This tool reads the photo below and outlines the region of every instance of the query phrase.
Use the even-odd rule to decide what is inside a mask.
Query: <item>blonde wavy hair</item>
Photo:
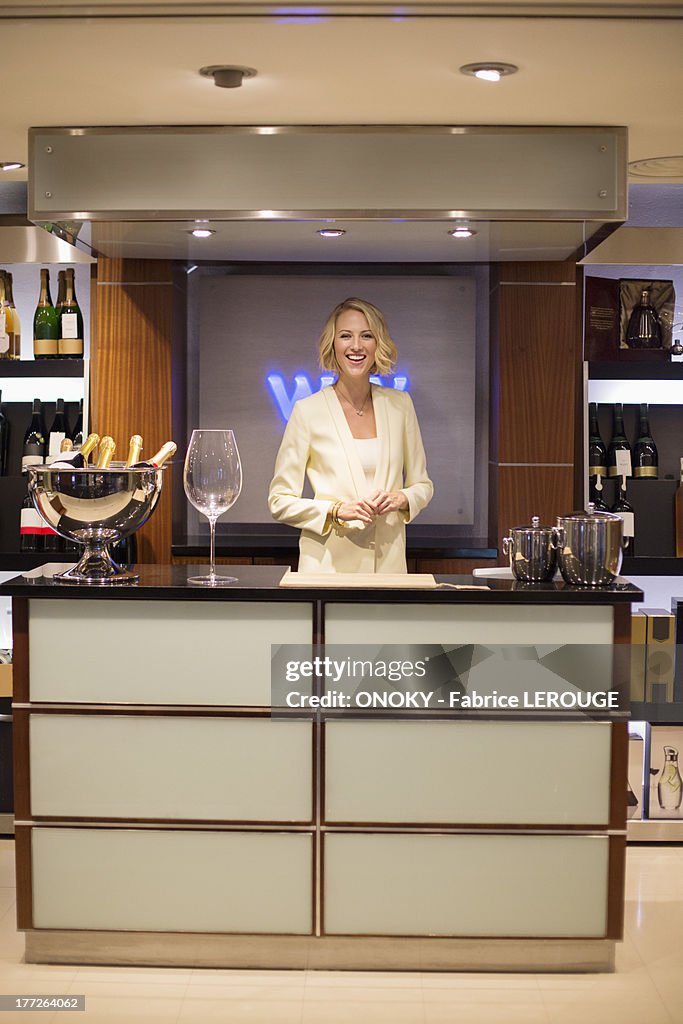
[[[374,336],[376,343],[374,370],[381,375],[390,373],[398,358],[397,349],[391,337],[383,314],[377,307],[363,299],[350,297],[338,304],[330,314],[320,337],[319,346],[319,360],[321,368],[325,370],[338,371],[339,369],[334,350],[334,342],[337,318],[347,310],[356,310],[364,315]]]

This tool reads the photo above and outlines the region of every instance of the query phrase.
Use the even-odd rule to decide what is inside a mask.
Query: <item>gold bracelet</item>
[[[341,521],[338,514],[340,509],[342,505],[342,501],[338,501],[332,506],[330,514],[332,523],[337,526],[341,525]]]

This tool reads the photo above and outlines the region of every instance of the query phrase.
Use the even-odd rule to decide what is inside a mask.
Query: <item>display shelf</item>
[[[599,362],[588,362],[588,380],[647,380],[678,381],[683,380],[683,361],[661,362]]]
[[[0,387],[4,380],[12,380],[18,378],[83,378],[85,374],[85,361],[81,359],[51,359],[25,360],[0,360]]]
[[[669,557],[629,556],[624,557],[620,571],[621,575],[626,577],[635,576],[678,576],[683,575],[683,558]]]
[[[683,820],[657,820],[649,819],[647,820],[628,820],[627,825],[627,841],[645,843],[678,843],[683,842]]]
[[[656,725],[683,725],[683,703],[656,704],[647,702],[631,702],[631,718],[636,721],[644,721]]]

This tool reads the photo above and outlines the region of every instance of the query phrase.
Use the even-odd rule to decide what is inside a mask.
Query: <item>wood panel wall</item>
[[[581,346],[577,296],[577,272],[573,260],[562,263],[503,263],[492,267],[491,315],[492,333],[491,358],[491,430],[489,543],[500,550],[499,562],[503,565],[502,538],[512,526],[528,524],[536,514],[543,524],[554,524],[556,516],[575,509],[575,465],[580,462],[579,437],[574,425],[581,391]]]
[[[172,350],[174,342],[174,307],[179,299],[174,293],[174,268],[170,260],[124,260],[100,258],[92,281],[90,428],[101,435],[110,434],[117,442],[116,458],[126,458],[130,435],[140,433],[144,442],[143,457],[153,455],[164,442],[172,437]],[[160,504],[149,521],[138,533],[138,561],[143,562],[171,562],[172,476],[179,470],[172,468],[166,472]]]

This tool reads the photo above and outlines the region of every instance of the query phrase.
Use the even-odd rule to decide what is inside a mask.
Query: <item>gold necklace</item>
[[[345,392],[341,388],[337,382],[337,387],[343,397],[352,408],[356,414],[360,417],[364,416],[364,411],[371,393],[369,389],[359,410],[354,404]]]

